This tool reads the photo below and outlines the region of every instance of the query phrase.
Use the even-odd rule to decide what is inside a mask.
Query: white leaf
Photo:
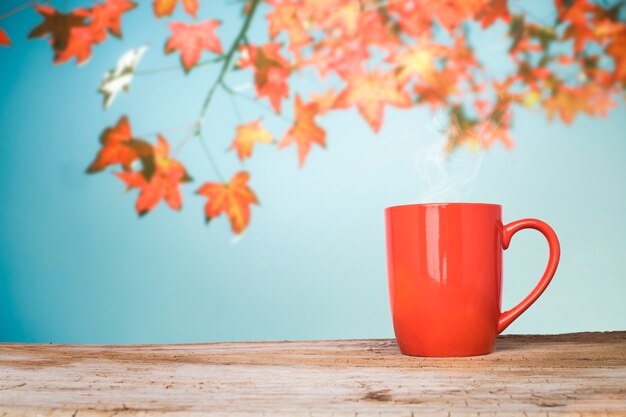
[[[104,108],[108,108],[113,102],[120,91],[128,91],[136,67],[148,48],[146,45],[139,48],[128,50],[118,60],[115,69],[108,71],[105,75],[98,91],[103,94],[103,104]]]

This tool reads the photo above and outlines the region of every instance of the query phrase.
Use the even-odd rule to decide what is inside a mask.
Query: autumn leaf
[[[615,65],[615,77],[620,80],[626,85],[626,29],[619,33],[615,38],[606,48],[606,53],[613,58]]]
[[[437,72],[427,81],[416,82],[413,87],[414,92],[417,94],[417,103],[428,103],[433,111],[446,106],[448,103],[448,97],[458,92],[457,85],[458,74],[449,68],[445,68],[441,71]]]
[[[44,21],[37,26],[29,33],[28,38],[43,38],[49,35],[51,44],[55,52],[59,53],[65,50],[68,46],[72,33],[72,29],[79,28],[87,26],[86,19],[90,16],[90,12],[86,9],[78,8],[69,13],[61,13],[52,7],[44,5],[37,5],[32,8],[43,17]]]
[[[87,173],[95,173],[101,171],[111,165],[121,164],[123,169],[127,171],[131,169],[131,164],[135,161],[152,153],[151,146],[146,142],[133,138],[131,127],[127,116],[122,116],[114,127],[111,127],[104,130],[100,137],[101,148],[95,159],[87,169]]]
[[[89,26],[94,33],[96,38],[101,42],[106,36],[105,30],[117,37],[121,37],[121,19],[123,14],[137,7],[136,3],[126,0],[107,0],[103,3],[96,3],[91,10],[91,16],[92,20]]]
[[[57,64],[68,61],[73,58],[76,58],[76,63],[79,65],[83,65],[91,58],[92,52],[92,46],[96,41],[96,40],[92,31],[89,27],[76,27],[71,29],[69,40],[66,48],[55,53],[54,63]]]
[[[230,149],[236,150],[238,156],[241,161],[245,160],[247,158],[251,157],[253,146],[258,143],[273,143],[274,141],[272,134],[261,126],[261,119],[256,120],[245,124],[240,125],[236,127],[236,136],[233,141]]]
[[[11,41],[7,34],[6,33],[1,27],[0,30],[0,46],[11,46]]]
[[[257,77],[255,77],[255,84],[258,97],[268,97],[269,100],[272,107],[276,113],[280,113],[282,106],[282,100],[288,97],[289,93],[289,88],[287,82],[289,75],[289,70],[287,69],[276,67],[271,67],[263,74],[257,73]]]
[[[205,217],[207,222],[222,214],[226,214],[231,224],[232,231],[236,234],[241,234],[248,226],[250,219],[250,205],[259,203],[256,196],[253,191],[249,188],[248,183],[250,177],[248,173],[244,171],[240,171],[233,176],[229,183],[225,183],[207,182],[198,189],[197,194],[207,197],[208,200],[205,206]]]
[[[324,114],[333,108],[334,105],[337,98],[337,93],[331,89],[327,89],[324,93],[318,94],[312,94],[310,98],[310,102],[317,104],[317,114],[320,115]]]
[[[361,27],[360,24],[361,11],[362,5],[357,1],[338,1],[331,5],[328,5],[324,18],[320,20],[320,26],[323,28],[331,28],[337,32],[341,33],[341,37],[349,38],[354,36]]]
[[[179,0],[153,0],[153,8],[155,16],[158,18],[166,16],[170,16],[173,12]]]
[[[199,4],[198,0],[182,0],[184,10],[190,15],[195,18],[198,10],[199,10]]]
[[[286,31],[289,38],[289,48],[292,52],[297,53],[301,47],[307,44],[311,41],[311,37],[305,27],[303,19],[300,17],[298,12],[302,10],[302,5],[288,2],[281,1],[273,3],[273,10],[265,16],[269,23],[269,34],[271,38],[275,38],[281,31]]]
[[[416,76],[427,82],[431,81],[434,77],[436,70],[437,59],[446,56],[448,50],[442,45],[437,44],[427,37],[423,37],[408,48],[401,51],[396,55],[393,55],[390,61],[397,66],[397,78],[402,82],[409,80],[411,77]]]
[[[153,8],[155,16],[159,18],[172,15],[172,14],[178,3],[178,0],[153,0]],[[198,10],[199,6],[198,0],[182,0],[183,6],[185,11],[190,15],[195,18]]]
[[[440,24],[450,33],[455,29],[460,26],[462,21],[471,18],[484,9],[486,1],[482,0],[442,1],[420,0],[421,6],[421,12],[429,14],[435,17]]]
[[[379,131],[382,124],[385,105],[390,105],[401,108],[411,107],[412,102],[410,97],[392,73],[385,73],[374,71],[370,73],[360,74],[350,74],[346,75],[347,86],[339,95],[335,102],[335,108],[347,108],[352,106],[356,106],[363,117],[376,133]]]
[[[387,3],[387,8],[389,12],[396,17],[399,26],[408,36],[418,36],[430,33],[432,25],[432,15],[424,12],[423,8],[421,6],[417,1],[409,0],[403,1],[391,1]]]
[[[174,210],[179,210],[182,206],[182,196],[179,189],[180,184],[192,181],[184,167],[180,162],[169,157],[169,153],[170,149],[167,141],[162,135],[158,135],[157,143],[152,149],[152,153],[148,156],[154,165],[154,171],[147,175],[145,169],[141,171],[133,171],[117,172],[116,174],[126,185],[128,190],[136,188],[140,190],[136,202],[136,211],[141,216],[146,214],[157,206],[162,199]]]
[[[318,104],[314,102],[307,104],[303,104],[299,95],[296,95],[295,102],[295,122],[283,137],[278,147],[283,148],[295,143],[297,147],[299,163],[302,167],[313,144],[315,143],[322,147],[325,147],[326,131],[316,124],[315,119],[319,111]]]
[[[571,124],[577,113],[582,112],[593,115],[595,111],[585,89],[578,87],[574,87],[560,86],[552,96],[545,100],[544,104],[544,108],[547,112],[549,121],[552,119],[557,112],[562,121],[567,124]]]
[[[314,65],[321,77],[327,78],[329,74],[335,73],[338,74],[345,74],[358,73],[362,72],[364,62],[368,60],[370,56],[369,51],[369,45],[359,42],[348,48],[344,42],[339,41],[333,43],[327,42],[314,48],[313,55],[305,61],[307,64]]]
[[[187,24],[180,22],[174,22],[169,24],[172,34],[167,43],[165,49],[166,54],[172,53],[175,49],[179,51],[181,55],[181,62],[184,68],[187,72],[193,68],[199,60],[203,49],[214,53],[222,54],[222,47],[219,39],[215,34],[215,29],[221,24],[219,21],[210,19],[197,24]]]
[[[245,46],[241,49],[242,53],[237,63],[238,68],[243,68],[252,66],[255,74],[254,79],[256,92],[258,97],[268,97],[273,109],[279,114],[282,106],[282,100],[288,97],[289,91],[289,87],[287,81],[291,71],[289,63],[285,58],[280,55],[281,44],[270,42],[259,47],[252,45]]]
[[[143,46],[139,48],[128,50],[118,59],[116,67],[106,73],[98,91],[103,94],[103,107],[108,108],[113,102],[117,96],[122,91],[128,91],[136,68],[139,62],[147,50],[147,46]]]
[[[511,22],[511,16],[509,12],[508,5],[508,0],[492,0],[477,12],[477,19],[480,21],[482,28],[487,28],[493,24],[499,19],[500,19],[507,24]]]

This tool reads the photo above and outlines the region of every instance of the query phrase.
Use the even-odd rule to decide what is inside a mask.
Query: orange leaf
[[[182,0],[184,10],[190,15],[195,18],[198,10],[199,10],[199,5],[198,0]]]
[[[499,19],[506,23],[511,23],[511,16],[509,12],[508,5],[508,0],[491,0],[488,4],[481,8],[477,14],[477,18],[481,23],[482,28],[486,28],[490,26],[494,23]]]
[[[104,41],[107,36],[107,31],[116,36],[121,36],[121,18],[124,13],[134,8],[136,4],[128,0],[105,0],[105,2],[96,4],[90,9],[76,9],[69,13],[60,13],[52,7],[43,5],[33,7],[45,20],[29,33],[29,38],[42,38],[48,35],[55,54],[54,62],[55,64],[67,61],[74,57],[79,65],[85,62],[91,57],[91,46]],[[85,20],[91,18],[89,22]]]
[[[318,109],[317,115],[321,115],[332,109],[334,105],[337,95],[335,91],[330,89],[325,92],[321,94],[311,94],[311,102],[317,103]]]
[[[121,37],[121,18],[124,13],[137,7],[137,4],[127,0],[107,0],[103,3],[95,4],[92,9],[91,13],[92,17],[92,21],[90,27],[94,33],[96,38],[98,38],[97,34],[107,30],[116,37]]]
[[[153,0],[153,10],[156,17],[158,18],[171,15],[176,7],[178,0]],[[186,12],[190,15],[195,18],[198,10],[199,6],[198,0],[182,0],[183,6]]]
[[[302,6],[297,4],[284,2],[280,2],[273,5],[273,9],[266,17],[269,23],[269,34],[271,38],[275,38],[281,31],[286,31],[289,37],[289,49],[295,53],[303,46],[311,41],[311,37],[305,27],[302,19],[297,13],[302,10]]]
[[[557,59],[557,63],[561,65],[570,65],[576,63],[576,59],[574,57],[565,55],[559,55]]]
[[[11,46],[11,41],[7,34],[6,33],[1,27],[0,29],[0,45],[3,46]]]
[[[174,22],[169,24],[172,34],[166,45],[165,51],[167,54],[171,53],[175,50],[179,50],[181,54],[181,62],[186,72],[190,70],[196,65],[200,58],[203,49],[220,54],[222,53],[222,47],[219,39],[215,34],[215,29],[221,24],[219,21],[210,19],[197,24],[188,24],[180,22]]]
[[[335,102],[335,108],[347,108],[352,106],[356,106],[361,114],[375,132],[379,131],[382,124],[385,104],[401,108],[411,107],[412,103],[409,95],[397,80],[392,73],[383,73],[376,71],[366,74],[350,74],[346,75],[347,87],[340,93]]]
[[[486,0],[473,0],[445,1],[419,0],[422,7],[420,11],[427,14],[434,16],[443,27],[450,33],[456,28],[460,26],[464,19],[470,19],[485,7]]]
[[[259,119],[248,123],[237,126],[236,131],[236,136],[233,141],[230,149],[235,149],[240,160],[242,161],[246,158],[251,158],[253,146],[257,143],[273,143],[274,140],[270,132],[260,126],[261,120]]]
[[[594,115],[595,109],[589,97],[588,90],[581,87],[572,87],[561,86],[551,97],[545,100],[544,107],[548,114],[548,119],[551,120],[557,112],[565,124],[571,124],[578,112],[584,112],[590,115]]]
[[[116,126],[105,129],[101,135],[100,140],[102,147],[92,164],[88,167],[87,172],[92,173],[98,172],[111,165],[121,164],[124,170],[130,170],[131,164],[138,159],[145,156],[151,152],[151,146],[143,141],[132,138],[132,132],[130,124],[126,116],[121,116]],[[139,146],[129,146],[134,142],[139,142],[145,144],[143,147]]]
[[[54,63],[57,64],[68,61],[73,57],[77,58],[75,62],[79,65],[86,63],[90,58],[92,54],[91,47],[96,41],[94,34],[90,27],[76,27],[71,29],[70,34],[69,41],[66,48],[56,53],[55,56]]]
[[[613,40],[606,48],[606,53],[613,58],[615,67],[615,74],[616,78],[620,80],[626,84],[626,29],[617,36]]]
[[[450,33],[459,26],[463,20],[471,18],[485,7],[486,0],[443,1],[423,0],[405,0],[399,1],[388,2],[388,9],[398,16],[400,27],[411,36],[417,36],[425,33],[429,33],[431,28],[433,19],[435,19]]]
[[[279,144],[279,148],[283,148],[291,144],[295,143],[297,147],[300,166],[303,166],[306,158],[311,148],[313,143],[317,143],[320,147],[325,147],[325,142],[326,132],[319,126],[315,123],[315,117],[319,111],[318,103],[303,104],[299,95],[296,95],[295,102],[295,109],[296,119],[293,125],[284,136]]]
[[[436,59],[447,55],[447,48],[442,45],[435,44],[429,37],[423,37],[408,48],[398,53],[390,61],[398,66],[398,71],[397,76],[400,81],[403,82],[414,76],[418,76],[425,81],[430,81],[434,76],[436,69]]]
[[[242,48],[242,53],[236,65],[241,68],[252,66],[255,74],[255,87],[258,97],[268,97],[273,108],[278,114],[281,110],[282,100],[288,96],[289,92],[287,81],[291,71],[289,63],[285,58],[280,55],[281,44],[270,42],[259,47],[252,45],[247,45]]]
[[[153,10],[156,17],[158,18],[166,16],[170,16],[173,12],[177,4],[178,0],[153,0]]]
[[[159,135],[157,143],[152,149],[152,153],[148,158],[154,166],[154,171],[150,174],[146,174],[146,167],[144,164],[144,170],[140,171],[118,172],[116,174],[127,186],[127,190],[138,188],[140,192],[136,201],[136,210],[141,217],[146,214],[157,206],[162,199],[174,210],[179,210],[182,206],[182,197],[178,187],[182,183],[191,181],[184,167],[180,162],[169,157],[169,145],[167,141],[163,136]]]
[[[235,234],[240,234],[245,230],[249,223],[250,219],[250,204],[258,204],[257,197],[247,184],[250,177],[248,173],[244,171],[240,171],[232,177],[229,183],[222,183],[208,182],[204,184],[198,189],[197,194],[205,196],[209,199],[205,206],[205,217],[207,222],[224,213],[228,216],[232,229]]]
[[[457,92],[457,85],[458,73],[450,68],[444,68],[443,70],[434,74],[430,79],[423,81],[414,84],[413,89],[418,95],[417,99],[418,103],[427,102],[433,111],[440,107],[447,105],[447,97]]]

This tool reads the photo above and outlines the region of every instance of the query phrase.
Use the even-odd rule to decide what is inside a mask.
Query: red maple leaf
[[[91,10],[91,15],[92,19],[89,26],[94,33],[94,37],[100,41],[105,39],[107,30],[116,37],[121,37],[121,18],[124,13],[137,7],[136,3],[126,0],[107,0],[103,3],[95,4]]]
[[[152,161],[153,166],[150,170],[151,172],[147,173],[145,168],[141,171],[131,171],[117,172],[116,174],[127,186],[127,190],[138,188],[140,191],[136,201],[136,210],[141,217],[146,214],[157,206],[162,199],[174,210],[179,210],[182,206],[182,196],[179,189],[179,184],[191,181],[191,180],[184,167],[180,162],[169,157],[169,145],[167,141],[163,136],[159,135],[157,143],[152,149],[152,154],[147,158]]]
[[[508,0],[492,0],[479,10],[476,17],[481,23],[482,28],[487,28],[500,19],[507,24],[511,22],[511,16],[509,12],[508,4]]]
[[[252,45],[247,45],[242,48],[242,54],[238,61],[237,66],[241,68],[252,66],[254,71],[255,88],[258,97],[268,97],[273,108],[279,114],[281,110],[282,100],[288,96],[289,92],[287,81],[291,71],[289,63],[285,58],[280,55],[281,44],[270,42],[259,47]]]
[[[393,73],[385,73],[374,71],[374,72],[362,74],[348,74],[345,76],[347,84],[346,88],[340,93],[335,102],[335,108],[347,108],[352,106],[356,106],[363,117],[376,133],[379,131],[382,124],[384,112],[384,105],[392,105],[396,107],[403,108],[410,107],[412,103],[410,96],[404,89],[403,85],[399,83],[397,79]]]
[[[7,34],[6,33],[1,27],[0,30],[0,45],[5,46],[9,46],[11,45],[11,41]]]
[[[208,198],[205,208],[205,217],[207,222],[224,213],[228,216],[232,229],[235,234],[240,234],[245,230],[249,223],[250,219],[250,205],[255,204],[259,204],[257,197],[247,184],[250,177],[248,173],[244,171],[240,171],[233,176],[229,183],[225,183],[207,182],[198,189],[197,194],[205,196]]]
[[[316,124],[315,119],[319,110],[319,105],[315,102],[303,104],[299,95],[296,95],[295,102],[295,122],[283,137],[278,147],[283,148],[295,143],[297,147],[300,166],[303,166],[306,158],[311,149],[313,142],[322,147],[325,147],[325,143],[326,131]]]
[[[122,116],[114,127],[106,128],[102,133],[100,137],[100,142],[102,146],[95,159],[86,171],[89,173],[93,173],[101,171],[111,165],[121,164],[123,169],[127,171],[131,169],[131,164],[138,159],[147,156],[152,152],[151,147],[148,143],[137,139],[133,139],[131,127],[127,116]]]
[[[159,18],[166,16],[170,16],[173,12],[175,8],[178,3],[178,0],[153,0],[153,8],[155,16]],[[186,12],[190,15],[195,18],[197,12],[199,8],[198,0],[182,0],[183,6]]]
[[[219,39],[215,34],[215,29],[221,24],[219,21],[210,19],[197,24],[188,24],[180,22],[174,22],[169,24],[172,34],[166,45],[165,52],[169,54],[175,50],[179,50],[181,55],[181,62],[186,72],[190,70],[196,65],[200,58],[203,49],[220,54],[222,53],[222,47]]]
[[[97,38],[94,37],[94,33],[90,27],[76,27],[71,29],[68,43],[65,49],[61,50],[55,52],[54,64],[64,63],[74,57],[76,58],[76,63],[79,65],[86,63],[90,58],[92,54],[92,45],[97,42]]]

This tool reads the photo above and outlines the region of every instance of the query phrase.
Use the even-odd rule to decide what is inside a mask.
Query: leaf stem
[[[0,16],[0,20],[2,20],[11,16],[35,4],[40,2],[42,0],[30,0],[9,10],[1,15]]]
[[[151,75],[160,73],[176,71],[180,70],[180,64],[175,66],[167,67],[151,69],[139,71],[135,71],[132,75],[139,76]],[[213,59],[200,62],[194,66],[194,68],[206,66],[215,63],[222,61],[225,57],[221,56],[220,57]]]
[[[223,86],[223,80],[229,68],[234,55],[240,43],[245,37],[255,13],[257,7],[260,1],[258,0],[252,0],[250,4],[250,8],[242,26],[238,34],[225,55],[223,57],[223,63],[219,73],[214,83],[209,90],[202,106],[197,122],[197,127],[193,135],[199,139],[208,158],[215,172],[222,182],[225,182],[212,156],[209,148],[202,135],[202,122],[207,113],[213,97],[218,88]]]
[[[284,114],[279,113],[275,113],[274,109],[264,103],[259,101],[253,97],[247,95],[237,91],[223,82],[222,83],[222,88],[226,91],[233,96],[237,98],[241,98],[253,103],[283,120],[294,125],[295,121]]]
[[[174,132],[191,129],[195,129],[197,126],[194,122],[193,124],[189,124],[178,126],[173,127],[156,131],[139,134],[134,135],[134,137],[140,138],[156,136],[163,133]]]

